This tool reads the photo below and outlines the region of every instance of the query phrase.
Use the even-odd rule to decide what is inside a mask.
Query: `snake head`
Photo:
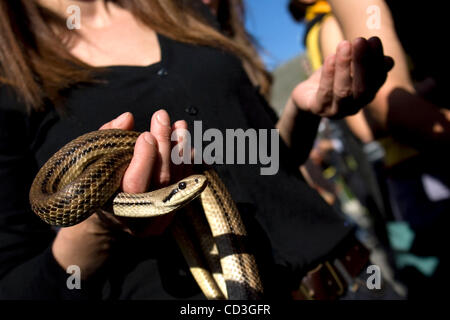
[[[205,188],[207,184],[207,178],[203,175],[192,175],[182,180],[177,183],[160,190],[165,192],[166,190],[167,194],[162,200],[165,205],[170,206],[180,207],[186,204],[197,197]]]
[[[172,185],[146,193],[136,194],[120,193],[113,199],[113,210],[115,215],[125,217],[152,217],[161,215],[176,211],[193,200],[201,194],[208,184],[207,178],[203,175],[192,175]]]
[[[164,206],[171,207],[175,209],[179,208],[185,205],[199,196],[206,187],[208,183],[207,178],[203,175],[192,175],[174,184],[162,189],[158,190],[163,197],[162,202]]]

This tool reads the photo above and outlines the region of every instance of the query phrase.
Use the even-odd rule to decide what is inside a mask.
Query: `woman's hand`
[[[152,115],[150,127],[150,131],[142,133],[137,140],[135,147],[134,154],[129,166],[124,175],[122,183],[122,191],[129,193],[139,193],[148,192],[150,185],[153,190],[167,185],[172,181],[176,181],[190,174],[190,167],[185,165],[176,166],[172,166],[170,157],[173,144],[171,141],[171,135],[173,130],[182,129],[187,130],[187,123],[184,121],[178,121],[171,125],[169,116],[165,110],[160,110]],[[122,218],[111,215],[103,211],[98,214],[105,224],[112,222],[112,226],[117,225],[130,234],[142,237],[161,234],[171,222],[172,218],[171,214],[162,216],[155,218],[144,219]],[[125,121],[118,127],[115,120],[103,125],[100,129],[109,129],[118,128],[130,131],[133,127],[133,118],[130,113],[126,113],[117,119]]]
[[[82,277],[86,278],[96,271],[105,261],[109,255],[110,248],[117,231],[124,231],[134,235],[142,237],[161,234],[171,222],[172,216],[168,215],[154,218],[142,219],[120,218],[101,210],[98,214],[94,214],[81,223],[71,227],[61,229],[58,233],[53,244],[53,253],[55,258],[62,267],[66,268],[70,265],[78,265],[82,271]],[[187,123],[183,121],[177,121],[171,127],[169,116],[166,111],[161,110],[152,115],[150,130],[141,134],[136,142],[133,157],[124,175],[122,183],[122,191],[130,193],[140,193],[148,191],[150,187],[156,189],[167,184],[174,179],[178,180],[190,173],[190,168],[183,165],[179,166],[171,166],[170,156],[172,147],[171,136],[173,129],[187,129]],[[104,125],[100,129],[115,129],[132,130],[134,126],[133,116],[129,113],[125,113]]]
[[[339,44],[336,54],[327,57],[322,68],[318,70],[308,79],[297,86],[292,93],[292,101],[299,109],[322,117],[335,118],[342,118],[346,116],[355,114],[362,108],[372,101],[378,90],[382,86],[394,64],[392,58],[385,56],[383,52],[383,47],[379,38],[375,37],[368,39],[358,38],[351,43],[345,40]]]

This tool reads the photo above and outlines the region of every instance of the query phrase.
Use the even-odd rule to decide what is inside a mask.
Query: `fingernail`
[[[156,117],[157,121],[164,126],[169,126],[170,124],[169,120],[165,117],[164,118],[161,114],[157,114]]]
[[[128,117],[130,113],[129,112],[125,112],[127,113],[124,113],[115,119],[115,125],[121,125]]]
[[[349,42],[348,41],[344,41],[346,42],[341,43],[340,47],[340,51],[343,55],[347,56],[350,55],[351,47]]]
[[[144,139],[148,144],[153,145],[154,145],[154,141],[150,133],[151,132],[146,132],[144,133],[143,134]]]
[[[377,37],[371,37],[368,41],[370,44],[377,45],[381,44],[381,42],[379,38]]]

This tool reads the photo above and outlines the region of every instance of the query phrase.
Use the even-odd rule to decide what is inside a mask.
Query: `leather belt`
[[[297,300],[335,300],[345,294],[347,290],[357,290],[358,284],[353,281],[362,271],[364,267],[368,265],[369,261],[370,251],[366,248],[356,239],[352,239],[351,244],[343,250],[339,250],[340,252],[334,260],[321,263],[315,268],[307,273],[302,280],[299,289],[292,294],[293,298]]]

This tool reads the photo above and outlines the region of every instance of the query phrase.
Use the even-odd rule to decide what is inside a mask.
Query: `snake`
[[[248,236],[242,219],[236,205],[222,180],[214,169],[205,167],[200,174],[194,174],[171,185],[144,193],[136,194],[120,192],[122,178],[133,156],[134,148],[139,132],[116,129],[89,132],[69,142],[52,156],[39,170],[31,186],[29,197],[32,210],[44,221],[52,226],[67,227],[80,223],[99,210],[112,207],[111,213],[120,217],[137,218],[149,218],[177,212],[169,228],[188,265],[192,275],[206,299],[255,300],[263,298],[264,290],[255,257],[248,245]]]

